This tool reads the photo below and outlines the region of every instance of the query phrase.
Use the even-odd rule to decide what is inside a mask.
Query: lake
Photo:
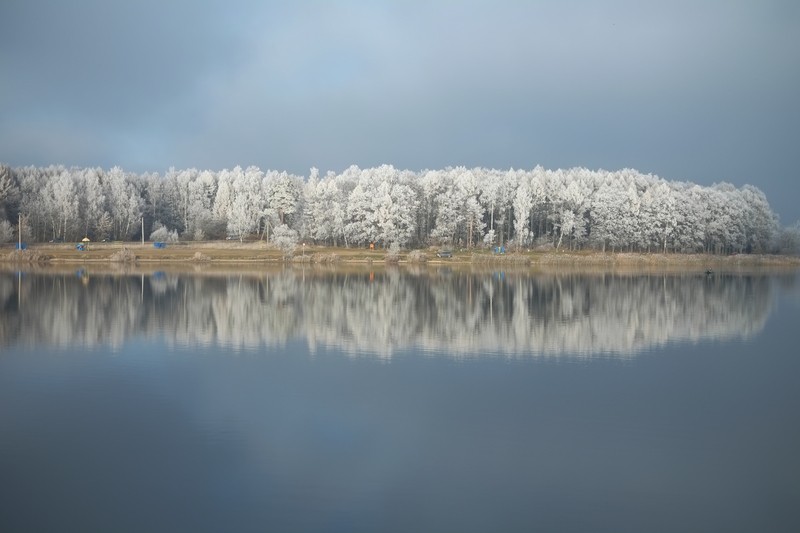
[[[672,273],[580,272],[546,273],[430,268],[301,268],[242,270],[209,267],[172,271],[65,267],[0,273],[0,521],[1,531],[185,531],[189,532],[524,531],[799,531],[800,490],[800,356],[800,279],[795,272]]]

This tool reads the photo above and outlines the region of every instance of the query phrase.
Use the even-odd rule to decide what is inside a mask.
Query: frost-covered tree
[[[474,245],[482,241],[501,245],[510,239],[522,244],[549,242],[558,247],[653,251],[761,252],[775,247],[778,223],[763,193],[755,187],[720,184],[709,187],[670,181],[629,169],[609,171],[578,168],[547,170],[539,166],[529,171],[455,167],[417,172],[396,169],[389,165],[363,169],[353,165],[340,173],[311,171],[308,179],[275,170],[263,172],[255,167],[222,170],[170,169],[162,178],[155,174],[135,174],[119,169],[67,169],[62,166],[10,168],[0,164],[0,217],[13,223],[18,212],[28,217],[33,240],[71,237],[81,233],[125,239],[134,238],[140,231],[142,217],[148,235],[156,220],[192,239],[220,238],[227,233],[240,238],[256,232],[269,240],[272,228],[282,225],[318,242],[347,245],[372,243],[423,246],[434,243]]]
[[[110,239],[113,228],[113,221],[111,217],[107,211],[103,211],[100,216],[95,225],[95,240],[105,240]]]
[[[330,242],[335,245],[342,241],[347,247],[348,239],[345,230],[346,218],[347,196],[339,186],[339,182],[334,175],[328,175],[324,180],[320,181],[317,176],[309,180],[304,191],[307,232],[312,239],[324,242]]]
[[[604,253],[608,245],[613,249],[621,245],[622,241],[617,226],[618,221],[622,215],[622,204],[619,190],[614,187],[615,181],[611,180],[611,182],[600,188],[597,193],[593,203],[590,217],[592,222],[591,240],[595,246],[601,248]]]
[[[102,175],[102,170],[98,168],[88,168],[76,173],[76,185],[78,192],[79,214],[78,216],[81,222],[81,230],[85,237],[90,235],[96,239],[96,225],[106,208],[106,198],[103,190]]]
[[[7,220],[0,220],[0,243],[6,243],[12,241],[14,238],[14,228],[12,224]]]
[[[236,175],[227,169],[220,172],[218,176],[217,190],[213,205],[213,214],[215,218],[227,221],[228,215],[234,198],[233,189],[233,182]]]
[[[178,206],[179,202],[175,179],[175,172],[171,172],[163,177],[156,173],[148,174],[142,178],[145,184],[144,207],[145,226],[152,231],[156,220],[170,227],[176,228],[181,224]]]
[[[159,222],[154,223],[154,231],[150,234],[149,239],[150,241],[161,242],[168,242],[173,243],[179,241],[179,236],[177,230],[170,231],[167,227],[163,225]]]
[[[477,174],[480,172],[476,171],[460,168],[455,170],[454,181],[455,183],[454,192],[458,197],[461,204],[461,215],[465,228],[465,238],[467,247],[472,247],[478,235],[482,235],[484,227],[483,220],[484,211],[479,201],[480,189]]]
[[[483,240],[484,246],[489,247],[493,246],[495,244],[495,240],[496,238],[494,230],[490,229],[485,234],[483,238]]]
[[[269,210],[273,215],[278,225],[284,225],[291,216],[299,212],[300,208],[300,200],[302,197],[302,180],[297,176],[292,175],[285,172],[269,172],[265,184],[265,190],[267,205]]]
[[[778,225],[777,217],[771,209],[764,193],[759,189],[751,185],[744,185],[740,192],[743,202],[747,206],[744,213],[740,213],[743,217],[742,223],[745,229],[745,251],[763,252],[767,250],[773,235],[778,234]]]
[[[26,223],[30,233],[29,240],[48,240],[52,238],[52,234],[50,222],[52,218],[48,212],[45,196],[41,193],[47,186],[47,181],[57,174],[63,172],[64,168],[60,166],[54,167],[38,168],[29,166],[18,169],[20,196],[19,212],[26,218]]]
[[[298,234],[295,230],[290,229],[286,224],[281,224],[274,229],[272,243],[281,250],[285,258],[290,258],[293,254],[296,248],[299,239]]]
[[[0,221],[5,220],[15,215],[18,209],[20,191],[10,167],[6,165],[0,165]]]
[[[773,246],[773,250],[782,254],[800,255],[800,220],[791,226],[782,229],[776,234]]]
[[[108,199],[110,215],[113,221],[113,234],[116,239],[125,240],[131,238],[139,228],[140,218],[143,212],[141,198],[139,190],[140,184],[136,176],[128,174],[119,167],[114,167],[107,173],[106,188],[106,195]]]
[[[374,224],[374,214],[372,208],[372,198],[359,183],[348,196],[346,216],[347,222],[345,228],[345,234],[347,239],[352,243],[362,245],[376,240],[378,232]]]
[[[215,216],[213,205],[217,195],[217,176],[209,170],[200,171],[196,169],[176,170],[172,167],[166,175],[167,191],[174,193],[172,197],[179,214],[179,221],[177,225],[186,238],[197,240],[202,240],[206,234],[214,234],[219,232],[219,218]]]
[[[652,189],[652,194],[653,200],[650,207],[650,214],[654,233],[658,240],[658,244],[661,250],[666,254],[668,245],[674,234],[679,224],[679,215],[677,209],[677,202],[674,190],[665,183],[662,182]]]
[[[453,244],[459,227],[463,221],[463,212],[461,209],[461,203],[458,197],[450,191],[450,193],[440,196],[437,203],[437,209],[435,226],[431,233],[431,238],[435,241],[444,244]]]
[[[73,226],[78,214],[78,196],[72,174],[69,170],[64,170],[48,181],[43,193],[44,206],[50,219],[53,238],[58,238],[64,240],[73,237]]]
[[[514,214],[514,228],[516,235],[516,241],[518,246],[525,246],[529,244],[529,239],[530,233],[528,226],[532,208],[533,208],[533,197],[529,183],[527,179],[523,179],[522,183],[517,188],[513,204]]]
[[[482,236],[486,225],[483,221],[485,212],[476,196],[471,195],[466,198],[464,206],[464,212],[465,224],[467,228],[466,237],[467,247],[472,247],[475,243],[478,237]]]
[[[256,232],[262,215],[262,201],[260,171],[254,170],[246,173],[238,167],[233,170],[232,192],[232,200],[228,210],[227,225],[227,231],[229,235],[237,238],[241,241],[249,234]]]

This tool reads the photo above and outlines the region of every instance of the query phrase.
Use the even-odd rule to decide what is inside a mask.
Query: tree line
[[[750,184],[739,188],[725,182],[706,187],[688,182],[671,181],[630,169],[611,171],[581,168],[516,170],[456,167],[416,172],[387,165],[362,169],[356,166],[322,175],[313,167],[307,177],[279,171],[237,167],[219,171],[171,168],[164,174],[127,172],[121,168],[11,167],[0,165],[0,241],[14,239],[21,219],[23,238],[35,242],[58,240],[71,241],[87,236],[93,240],[137,240],[157,232],[185,240],[286,238],[339,246],[396,245],[401,247],[452,246],[467,248],[502,245],[511,247],[676,252],[740,253],[773,251],[798,245],[800,228],[782,229],[763,192]]]

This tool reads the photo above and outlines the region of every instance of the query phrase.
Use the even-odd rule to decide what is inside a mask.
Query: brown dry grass
[[[507,268],[513,263],[525,268],[539,270],[596,268],[611,269],[706,270],[729,270],[766,267],[800,268],[800,258],[787,256],[749,255],[718,256],[701,254],[667,254],[621,253],[547,251],[521,252],[498,257],[487,251],[467,250],[454,250],[452,258],[438,258],[433,254],[426,254],[427,262],[433,265],[481,265]],[[150,243],[141,244],[128,242],[90,243],[86,251],[78,251],[73,243],[55,244],[31,244],[29,250],[38,257],[48,257],[51,263],[106,263],[125,248],[136,256],[137,262],[166,265],[205,262],[215,264],[284,264],[282,252],[262,241],[250,242],[213,241],[209,242],[169,244],[166,249],[157,249]],[[341,248],[307,245],[294,252],[298,262],[303,262],[303,256],[310,258],[305,262],[318,263],[323,262],[359,264],[384,263],[389,250],[358,248]],[[0,261],[12,261],[12,247],[0,252]],[[403,251],[398,258],[400,263],[414,262],[409,251]]]

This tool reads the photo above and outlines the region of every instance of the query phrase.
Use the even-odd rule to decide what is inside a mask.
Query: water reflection
[[[299,270],[290,269],[272,272],[178,274],[161,272],[142,274],[88,274],[83,270],[66,274],[29,273],[0,275],[0,341],[1,345],[120,346],[136,337],[159,337],[177,345],[216,345],[234,348],[254,348],[301,340],[313,351],[322,346],[386,357],[401,349],[420,349],[457,355],[504,354],[510,356],[611,355],[626,356],[669,342],[708,339],[747,338],[762,329],[773,306],[776,288],[775,277],[757,274],[695,275],[564,274],[492,273],[401,269],[370,272]],[[781,282],[794,284],[794,275]]]

